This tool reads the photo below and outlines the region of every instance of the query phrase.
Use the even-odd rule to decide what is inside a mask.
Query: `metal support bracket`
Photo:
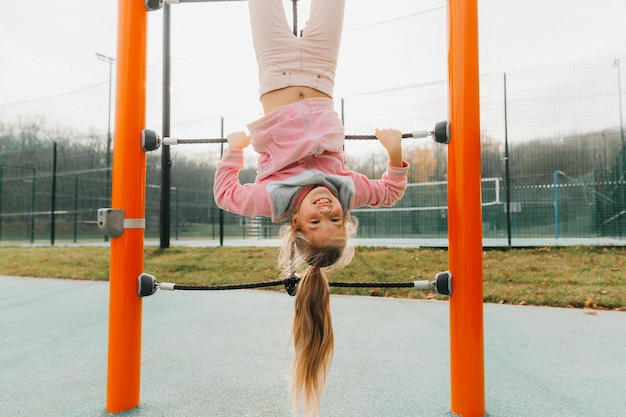
[[[122,235],[123,231],[126,229],[145,229],[145,219],[141,218],[137,219],[128,219],[124,218],[125,213],[124,209],[106,208],[99,208],[97,214],[97,221],[100,232],[109,237],[116,238]]]

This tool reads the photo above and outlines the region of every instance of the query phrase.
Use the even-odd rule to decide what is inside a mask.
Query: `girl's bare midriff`
[[[292,86],[277,90],[274,90],[264,94],[261,98],[261,102],[263,106],[265,114],[268,114],[280,107],[289,104],[302,100],[310,98],[330,98],[328,95],[312,88],[301,86]]]

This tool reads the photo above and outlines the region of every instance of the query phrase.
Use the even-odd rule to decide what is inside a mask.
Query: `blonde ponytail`
[[[334,343],[328,283],[324,274],[318,266],[309,266],[298,286],[295,303],[295,314],[293,324],[293,338],[295,350],[295,356],[291,389],[294,397],[296,409],[302,402],[305,417],[319,413],[321,396],[325,386],[327,374],[332,360],[334,349]]]
[[[328,372],[334,352],[334,339],[331,314],[329,289],[326,273],[341,268],[350,262],[354,253],[354,249],[347,240],[355,234],[357,222],[346,211],[344,226],[346,232],[343,236],[333,239],[322,246],[314,245],[302,231],[290,225],[285,225],[281,230],[283,243],[279,256],[279,265],[283,278],[291,275],[304,264],[306,268],[297,288],[295,303],[295,312],[292,330],[295,351],[295,355],[291,385],[291,391],[294,401],[294,408],[296,412],[301,408],[304,416],[319,415],[321,395],[325,387]]]

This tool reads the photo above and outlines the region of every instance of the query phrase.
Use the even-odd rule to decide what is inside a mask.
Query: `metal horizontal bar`
[[[222,143],[227,142],[227,139],[223,138],[174,138],[166,137],[161,140],[163,145],[195,144]],[[424,138],[432,135],[432,131],[418,131],[420,132],[408,133],[404,133],[401,138]],[[345,140],[375,140],[377,139],[375,135],[346,135]]]
[[[402,134],[402,138],[424,138],[429,136],[434,133],[431,131],[416,131],[418,132],[406,133]],[[376,139],[376,135],[345,135],[346,140],[372,140]]]

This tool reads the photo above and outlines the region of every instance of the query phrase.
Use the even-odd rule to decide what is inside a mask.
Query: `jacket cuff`
[[[226,165],[236,167],[243,167],[244,160],[243,155],[244,151],[241,149],[230,149],[228,148],[224,150],[224,153],[220,162],[220,165]]]
[[[407,161],[403,161],[403,166],[401,167],[393,166],[389,164],[387,166],[387,174],[393,177],[406,177],[409,169],[409,165]]]

